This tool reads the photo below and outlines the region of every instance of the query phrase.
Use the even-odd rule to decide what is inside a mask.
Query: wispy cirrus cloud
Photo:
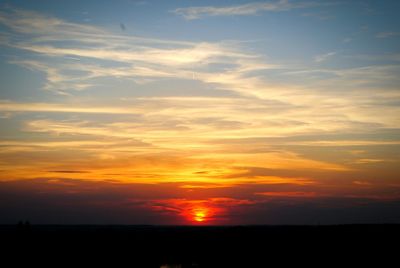
[[[325,61],[331,58],[338,53],[337,52],[333,51],[331,52],[330,52],[323,54],[318,55],[314,57],[314,61],[317,63],[320,63]]]
[[[93,107],[85,106],[81,107],[63,103],[32,103],[34,102],[26,103],[6,101],[0,101],[0,111],[15,112],[36,112],[59,113],[73,113],[106,114],[133,114],[144,110],[138,110],[134,108],[124,107],[126,108],[116,107]]]
[[[386,38],[395,37],[400,35],[400,32],[388,31],[383,31],[385,32],[380,32],[376,34],[376,38]]]
[[[235,5],[218,7],[212,6],[202,6],[194,7],[178,8],[172,11],[176,14],[182,16],[188,20],[198,19],[202,17],[213,16],[223,16],[246,15],[255,15],[261,12],[275,12],[286,11],[294,9],[304,8],[317,5],[313,2],[297,2],[286,0],[279,0],[277,1],[259,2],[247,3],[249,4]]]
[[[99,83],[94,80],[101,78],[121,78],[141,84],[161,78],[195,79],[208,83],[232,84],[226,80],[238,81],[246,78],[252,72],[259,70],[282,68],[276,64],[266,63],[258,55],[244,52],[233,41],[216,43],[206,42],[183,42],[171,40],[144,38],[136,36],[126,36],[116,35],[104,29],[90,25],[73,23],[34,12],[15,9],[11,9],[6,12],[0,12],[0,22],[9,28],[10,32],[4,34],[1,44],[32,53],[43,58],[13,59],[9,62],[45,73],[47,80],[44,88],[66,96],[74,91],[96,87]],[[221,76],[215,81],[215,70],[211,71],[210,67],[218,64],[224,67],[219,70]]]

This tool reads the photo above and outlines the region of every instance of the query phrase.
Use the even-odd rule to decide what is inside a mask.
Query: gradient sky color
[[[399,1],[296,1],[282,0],[260,1],[39,1],[5,1],[0,6],[0,223],[14,223],[24,218],[36,223],[161,224],[324,224],[400,222],[400,32]]]

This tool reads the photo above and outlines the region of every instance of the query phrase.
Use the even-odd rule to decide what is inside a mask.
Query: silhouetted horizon
[[[47,257],[43,259],[29,258],[16,259],[20,262],[30,264],[53,265],[61,260],[68,264],[77,263],[95,265],[124,265],[128,263],[133,266],[142,267],[256,267],[275,264],[284,265],[320,265],[321,260],[326,259],[332,264],[338,265],[344,262],[355,265],[368,264],[376,264],[383,265],[393,263],[397,257],[397,248],[393,242],[400,240],[400,224],[381,225],[301,226],[188,226],[86,225],[32,225],[28,228],[20,228],[16,225],[0,225],[0,234],[3,244],[8,245],[3,253],[6,258],[17,251],[20,256],[39,256],[45,252]]]

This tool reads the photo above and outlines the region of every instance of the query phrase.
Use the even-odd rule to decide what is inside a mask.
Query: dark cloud
[[[324,195],[322,190],[311,198],[305,194],[295,194],[287,196],[278,193],[316,192],[318,186],[270,185],[264,185],[244,184],[236,187],[181,189],[182,183],[154,184],[137,184],[119,183],[111,181],[92,181],[63,178],[39,179],[0,182],[0,223],[15,223],[22,219],[29,219],[32,223],[73,224],[85,223],[90,224],[182,224],[189,223],[182,218],[183,205],[202,203],[217,209],[213,218],[218,219],[227,224],[323,224],[400,222],[400,198],[395,192],[387,193],[390,198],[383,198],[385,191],[379,196],[373,196],[377,191],[350,192],[340,197],[332,195]],[[165,208],[176,207],[180,208],[177,213],[165,212]],[[271,196],[254,194],[261,192],[269,192]],[[158,205],[159,209],[153,209]]]
[[[322,198],[310,200],[297,200],[273,199],[268,202],[258,203],[237,214],[232,216],[245,220],[244,224],[257,224],[261,222],[269,224],[298,224],[302,225],[329,224],[353,224],[376,223],[400,223],[400,200],[388,201],[380,201],[368,199],[342,197],[344,198]]]
[[[58,173],[87,173],[90,171],[74,170],[50,170],[47,172]]]

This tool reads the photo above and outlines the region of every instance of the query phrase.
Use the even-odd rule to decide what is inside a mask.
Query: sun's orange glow
[[[199,208],[196,208],[194,209],[192,215],[193,213],[193,221],[198,222],[203,222],[207,220],[208,209],[203,207]]]
[[[201,201],[195,200],[188,204],[188,205],[184,210],[182,214],[187,221],[192,223],[193,224],[202,224],[204,223],[211,224],[213,220],[213,216],[215,215],[216,210],[217,209],[210,206],[206,206],[208,205],[203,201]]]
[[[227,217],[229,212],[227,207],[231,208],[246,205],[253,204],[253,202],[248,200],[223,197],[220,198],[194,199],[162,199],[149,202],[149,207],[153,210],[165,213],[167,215],[173,215],[177,216],[182,220],[181,223],[195,225],[201,224],[214,225],[225,224],[230,223]]]

